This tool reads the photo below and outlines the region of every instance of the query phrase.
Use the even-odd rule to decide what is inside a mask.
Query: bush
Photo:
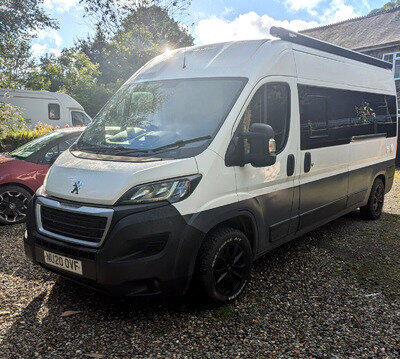
[[[12,105],[8,103],[0,102],[0,139],[4,137],[9,131],[13,131],[21,129],[25,127],[25,121],[22,116],[22,109],[18,107]]]
[[[59,127],[53,127],[50,125],[39,123],[32,129],[25,126],[20,128],[10,130],[3,135],[0,139],[1,151],[9,152],[21,146],[26,143],[35,139],[41,136],[53,131]]]

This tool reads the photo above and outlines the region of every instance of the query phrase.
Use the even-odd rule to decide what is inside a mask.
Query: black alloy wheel
[[[196,263],[195,281],[202,293],[209,302],[216,304],[223,304],[234,299],[242,293],[249,279],[253,260],[250,242],[244,233],[236,229],[228,227],[220,227],[211,231],[204,240],[199,251]]]
[[[382,212],[384,201],[384,186],[382,182],[380,182],[378,186],[377,186],[373,195],[373,202],[372,207],[373,205],[373,210],[376,216],[380,216]]]
[[[247,279],[247,266],[244,249],[236,241],[229,241],[221,249],[215,259],[213,270],[215,286],[220,293],[228,297],[230,297],[236,293],[245,283]]]
[[[0,189],[0,223],[5,224],[15,224],[24,222],[26,218],[27,205],[31,195],[28,191],[22,188],[15,186],[8,186]]]
[[[366,205],[360,208],[361,218],[369,220],[374,220],[378,219],[381,215],[383,210],[385,191],[385,186],[383,182],[380,178],[376,178],[373,184],[368,202]]]

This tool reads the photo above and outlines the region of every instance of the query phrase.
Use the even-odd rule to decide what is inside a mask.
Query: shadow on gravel
[[[356,211],[303,236],[272,251],[255,263],[252,278],[246,291],[238,302],[219,308],[210,308],[193,292],[183,297],[124,299],[111,297],[58,277],[50,292],[44,292],[34,298],[13,321],[0,346],[0,353],[11,349],[21,357],[34,357],[35,352],[48,353],[48,357],[56,357],[59,349],[64,355],[68,350],[68,343],[73,343],[72,358],[77,348],[82,348],[83,353],[90,351],[92,338],[100,341],[106,332],[108,339],[117,341],[128,349],[131,356],[143,354],[142,349],[148,345],[157,345],[157,341],[170,335],[179,337],[181,331],[207,323],[218,328],[241,322],[244,328],[254,320],[264,322],[263,328],[276,328],[276,335],[280,335],[279,329],[280,323],[289,322],[293,324],[292,331],[303,340],[318,320],[323,323],[326,317],[317,317],[325,311],[327,302],[340,318],[353,318],[352,308],[346,306],[347,293],[344,297],[332,283],[340,282],[346,292],[346,279],[354,279],[371,289],[394,293],[400,290],[400,248],[398,244],[400,215],[384,213],[380,221],[369,222],[361,220]],[[47,272],[37,267],[30,275],[28,268],[15,275],[46,280]],[[60,315],[68,310],[80,312],[65,318]],[[301,322],[301,311],[310,318],[305,324]],[[357,328],[359,323],[347,321],[346,325]],[[282,306],[282,300],[286,300],[291,306]],[[276,314],[272,308],[283,308]],[[140,341],[142,350],[135,346]]]

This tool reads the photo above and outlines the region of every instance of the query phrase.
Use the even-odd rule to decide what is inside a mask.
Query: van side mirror
[[[274,134],[272,127],[263,123],[255,123],[250,126],[250,131],[237,134],[232,140],[227,152],[225,159],[226,166],[243,166],[249,162],[254,167],[263,167],[275,164],[276,160]],[[248,146],[244,146],[247,140]]]

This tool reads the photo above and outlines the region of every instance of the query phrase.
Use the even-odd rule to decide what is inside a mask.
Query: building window
[[[396,52],[398,53],[388,53],[383,55],[383,60],[388,62],[392,64],[392,69],[394,73],[394,76],[396,80],[400,79],[400,52]]]

